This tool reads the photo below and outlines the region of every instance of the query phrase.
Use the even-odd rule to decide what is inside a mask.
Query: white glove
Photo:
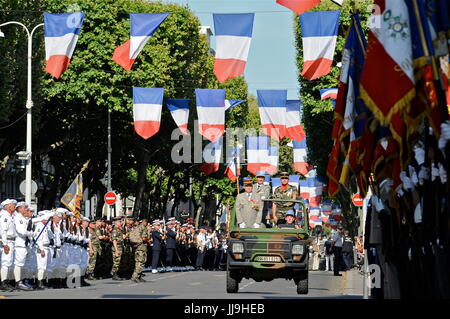
[[[430,173],[429,168],[422,166],[419,172],[418,177],[419,177],[419,181],[420,185],[423,185],[425,180],[429,180],[430,178]]]
[[[27,238],[32,239],[34,234],[32,231],[27,231],[26,233],[26,237],[29,237]]]
[[[438,164],[439,168],[439,173],[440,179],[442,184],[445,184],[447,181],[447,173],[445,169],[441,163]]]
[[[414,167],[410,165],[411,166],[408,166],[409,171],[409,175],[412,182],[415,186],[417,185],[419,181],[416,171]]]
[[[396,189],[396,191],[399,196],[403,196],[404,194],[403,190],[402,189],[403,184],[400,184]]]
[[[433,162],[431,174],[432,176],[432,181],[434,181],[438,176],[439,178],[440,174],[438,167],[436,167],[436,166]]]
[[[244,221],[243,223],[239,224],[239,227],[242,228],[246,228],[246,225]]]
[[[407,176],[405,171],[402,171],[400,174],[400,178],[403,183],[403,187],[405,190],[409,190],[414,188],[414,186],[410,178]]]
[[[380,184],[380,194],[381,198],[387,199],[389,197],[389,193],[393,186],[393,181],[390,179],[384,179]]]
[[[371,199],[372,204],[375,208],[376,211],[379,212],[384,209],[384,206],[381,200],[375,195],[373,195]]]
[[[416,207],[414,213],[414,219],[415,223],[421,223],[422,221],[422,210],[420,202]]]
[[[418,164],[421,165],[425,162],[425,150],[420,146],[415,146],[413,150],[414,150],[415,156],[415,158]]]
[[[260,225],[257,223],[256,222],[253,226],[253,228],[260,228]]]

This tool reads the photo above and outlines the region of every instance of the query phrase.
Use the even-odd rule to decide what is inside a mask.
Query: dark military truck
[[[238,292],[239,284],[243,278],[255,280],[257,282],[266,281],[270,281],[277,278],[284,278],[288,280],[293,280],[297,286],[297,294],[308,294],[308,233],[309,229],[308,214],[305,206],[301,201],[289,200],[268,199],[269,202],[291,202],[298,203],[301,209],[297,210],[297,215],[303,216],[303,222],[300,229],[290,228],[239,228],[236,224],[235,208],[230,214],[228,238],[226,287],[228,293],[234,293]]]

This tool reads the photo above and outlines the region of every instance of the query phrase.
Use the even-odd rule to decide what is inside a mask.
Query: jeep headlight
[[[294,244],[292,247],[292,255],[303,255],[304,251],[304,246],[300,244]]]
[[[233,243],[232,248],[232,252],[235,253],[243,253],[244,251],[244,247],[243,243]]]

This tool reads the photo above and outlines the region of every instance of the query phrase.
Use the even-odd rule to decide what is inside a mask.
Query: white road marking
[[[188,284],[192,286],[201,285],[201,282],[195,282],[194,283],[190,283]]]
[[[254,283],[256,282],[254,281],[251,282],[241,287],[240,288],[240,289],[244,289]]]

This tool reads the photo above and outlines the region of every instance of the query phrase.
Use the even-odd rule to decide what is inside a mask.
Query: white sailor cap
[[[46,210],[41,210],[43,211],[39,211],[37,214],[39,217],[44,215],[48,213],[50,211]]]
[[[170,221],[173,221],[177,219],[175,217],[171,217],[167,219]]]
[[[153,225],[160,225],[161,223],[161,221],[159,220],[154,220],[152,224]]]
[[[71,211],[67,211],[66,214],[71,217],[74,216],[75,216]]]
[[[90,219],[87,217],[83,217],[82,220],[88,222],[90,222]]]
[[[28,204],[26,202],[22,201],[20,203],[19,201],[16,205],[16,208],[23,206],[28,207]]]
[[[35,208],[31,206],[28,206],[27,209],[32,212],[34,213],[35,212]]]
[[[2,203],[1,201],[1,206],[4,207],[9,204],[12,204],[17,205],[17,201],[14,199],[8,199],[4,200]]]
[[[62,207],[60,207],[56,209],[56,212],[62,214],[68,212],[68,210]]]

